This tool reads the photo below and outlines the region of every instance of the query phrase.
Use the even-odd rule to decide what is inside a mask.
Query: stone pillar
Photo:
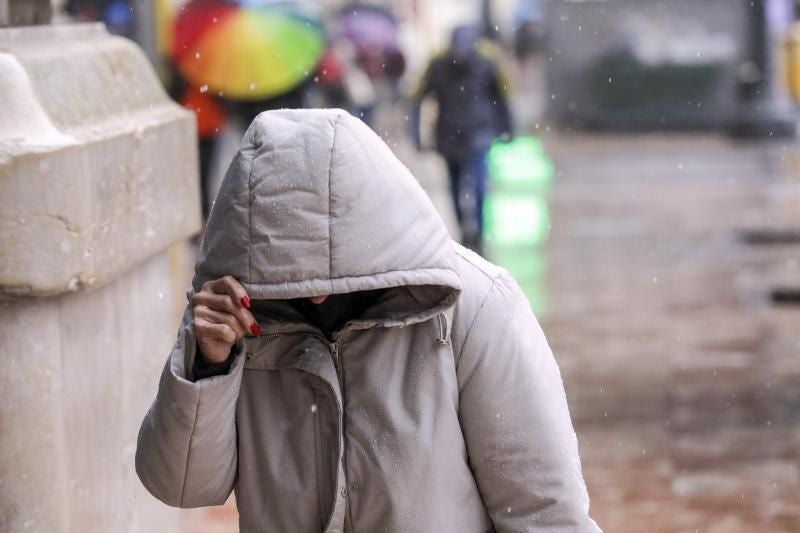
[[[0,30],[0,341],[0,530],[50,533],[178,531],[178,514],[150,497],[138,482],[133,465],[138,427],[157,386],[158,375],[173,340],[193,262],[189,240],[201,227],[194,119],[168,99],[145,56],[130,41],[108,35],[101,25],[75,25]]]

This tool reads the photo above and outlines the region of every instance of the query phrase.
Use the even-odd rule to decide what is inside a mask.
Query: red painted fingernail
[[[260,328],[258,324],[255,323],[250,326],[250,330],[253,335],[256,336],[260,336],[261,332]]]
[[[241,298],[241,303],[245,308],[249,309],[251,306],[251,302],[249,296],[246,295]]]

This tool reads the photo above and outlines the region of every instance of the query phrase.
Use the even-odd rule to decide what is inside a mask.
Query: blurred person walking
[[[341,110],[283,110],[264,113],[250,126],[212,210],[178,338],[164,368],[157,395],[141,426],[136,454],[136,470],[150,493],[171,506],[190,507],[220,505],[235,490],[242,532],[378,532],[425,531],[466,533],[540,531],[593,533],[600,531],[588,514],[589,504],[559,369],[522,292],[508,273],[453,242],[425,192],[379,137],[362,122]]]
[[[331,41],[321,62],[317,69],[319,84],[325,97],[325,107],[345,108],[370,126],[372,122],[372,114],[376,105],[376,94],[373,82],[358,62],[356,50],[350,41],[340,38]]]
[[[170,72],[171,80],[168,92],[170,97],[195,114],[198,146],[200,185],[203,220],[207,220],[213,198],[211,179],[212,164],[222,130],[225,126],[227,120],[221,102],[206,91],[198,89],[187,83],[173,65]]]
[[[431,60],[413,97],[412,134],[417,147],[421,149],[420,118],[422,101],[430,96],[438,103],[438,116],[435,129],[436,149],[446,161],[449,174],[451,194],[465,244],[479,250],[483,226],[483,205],[487,176],[487,154],[492,142],[497,138],[512,135],[512,124],[507,97],[509,84],[495,59],[479,45],[480,31],[477,26],[459,26],[453,30],[450,50]]]

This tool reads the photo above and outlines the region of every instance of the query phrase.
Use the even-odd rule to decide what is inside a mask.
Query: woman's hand
[[[194,331],[201,354],[207,364],[217,364],[225,362],[229,357],[233,344],[248,332],[255,336],[261,335],[260,328],[249,309],[250,299],[241,284],[230,275],[221,278],[208,281],[202,285],[201,290],[191,297]]]

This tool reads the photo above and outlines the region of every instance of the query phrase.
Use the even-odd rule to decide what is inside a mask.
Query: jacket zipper
[[[342,365],[340,364],[339,351],[339,347],[338,342],[334,341],[329,343],[329,348],[332,355],[334,364],[337,372],[337,377],[341,388],[343,384],[342,381]]]
[[[346,425],[344,413],[345,386],[343,372],[343,363],[340,352],[340,346],[338,342],[334,340],[329,346],[337,372],[337,376],[339,383],[343,402],[342,431],[343,439],[345,433]],[[350,514],[350,495],[347,488],[346,467],[346,459],[343,451],[343,467],[345,474],[344,485],[346,499],[345,504],[344,533],[352,533],[352,528]]]

